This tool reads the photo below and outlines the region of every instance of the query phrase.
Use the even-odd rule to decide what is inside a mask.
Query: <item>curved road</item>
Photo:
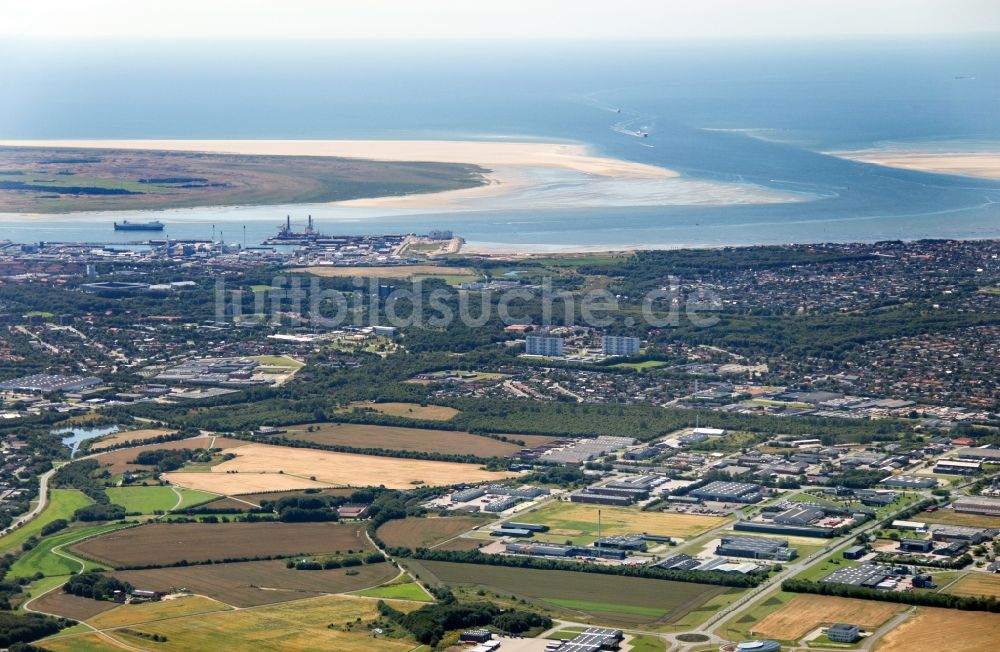
[[[48,501],[48,486],[51,478],[59,467],[57,466],[39,476],[39,488],[38,501],[35,507],[31,511],[21,515],[7,527],[0,531],[0,538],[19,528],[39,515],[46,508]]]

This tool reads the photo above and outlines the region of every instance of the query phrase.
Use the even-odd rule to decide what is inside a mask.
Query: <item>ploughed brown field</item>
[[[488,519],[468,517],[433,517],[431,518],[411,518],[392,520],[385,523],[378,530],[378,535],[388,546],[425,547],[429,548],[442,543],[472,529],[477,526],[491,523]]]
[[[109,601],[100,601],[65,593],[61,588],[57,588],[33,601],[30,606],[33,611],[70,618],[74,620],[82,621],[119,606],[117,603]]]
[[[170,450],[208,448],[210,447],[224,449],[232,448],[249,444],[245,441],[220,437],[199,436],[188,439],[128,448],[118,449],[97,455],[94,459],[103,465],[107,466],[107,470],[113,475],[132,471],[148,470],[152,467],[137,465],[132,463],[140,452],[154,450]]]
[[[517,452],[523,447],[517,444],[459,431],[342,423],[321,423],[289,427],[286,436],[290,439],[305,441],[326,445],[349,446],[359,448],[372,448],[453,454],[470,454],[482,457],[505,457]],[[552,437],[521,435],[506,435],[509,440],[524,441],[527,446],[536,446],[556,439]],[[315,428],[312,432],[307,431],[309,427]]]
[[[387,582],[398,574],[398,570],[389,563],[370,564],[351,568],[358,574],[348,575],[347,568],[313,571],[288,569],[282,560],[248,562],[114,572],[114,576],[144,590],[168,591],[183,588],[237,607],[247,607],[289,601],[331,593],[342,593],[364,589]]]
[[[158,523],[115,531],[74,545],[71,550],[83,556],[116,568],[147,565],[166,565],[186,560],[190,562],[272,555],[323,554],[371,549],[371,545],[358,525],[333,523],[270,523],[224,523],[214,524],[192,523]]]

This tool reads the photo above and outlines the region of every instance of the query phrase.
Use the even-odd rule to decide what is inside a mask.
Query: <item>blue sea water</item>
[[[812,201],[785,204],[501,210],[413,215],[390,211],[350,211],[322,205],[187,210],[158,214],[171,237],[210,237],[213,223],[231,241],[259,242],[289,212],[300,219],[311,212],[324,232],[422,231],[449,227],[472,242],[520,246],[700,246],[935,237],[1000,237],[1000,185],[998,181],[884,168],[824,155],[823,151],[874,147],[882,143],[969,142],[1000,147],[1000,43],[986,38],[928,40],[554,44],[294,43],[68,43],[8,42],[0,46],[4,101],[0,103],[0,138],[533,138],[584,142],[603,154],[672,168],[691,178],[745,183],[816,196]],[[135,237],[111,232],[109,216],[77,216],[26,223],[0,222],[0,237],[23,241],[109,240]],[[628,132],[648,130],[646,139]]]

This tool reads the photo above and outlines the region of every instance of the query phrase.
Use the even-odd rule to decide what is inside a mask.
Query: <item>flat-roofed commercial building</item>
[[[994,516],[1000,516],[1000,499],[980,496],[970,496],[958,498],[954,503],[953,507],[956,512]]]
[[[973,475],[982,471],[982,462],[978,461],[950,460],[939,460],[932,471],[937,474],[952,475]]]
[[[831,641],[847,643],[853,643],[860,639],[860,630],[859,626],[855,624],[838,623],[830,626],[827,630],[827,636]]]
[[[902,475],[892,476],[882,481],[880,484],[891,487],[907,489],[923,489],[932,488],[936,486],[938,482],[936,478]]]
[[[720,541],[720,545],[716,549],[716,554],[724,556],[786,561],[796,558],[797,552],[793,549],[788,547],[788,540],[762,537],[723,536]]]
[[[957,458],[964,460],[974,460],[997,463],[1000,463],[1000,449],[981,447],[968,447],[956,451]]]
[[[0,383],[0,391],[23,392],[38,394],[43,394],[51,392],[72,392],[99,386],[104,382],[100,378],[93,376],[65,375],[56,374],[37,374],[14,379]]]
[[[701,499],[724,502],[757,503],[763,498],[760,486],[755,484],[723,481],[714,481],[690,492],[691,495]]]

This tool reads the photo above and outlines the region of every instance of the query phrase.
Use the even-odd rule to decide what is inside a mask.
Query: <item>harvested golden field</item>
[[[53,652],[122,652],[125,648],[112,642],[113,640],[106,633],[90,633],[62,636],[38,641],[31,644]]]
[[[329,485],[298,476],[278,473],[226,473],[206,472],[202,473],[188,472],[171,472],[162,474],[163,478],[172,484],[182,487],[226,495],[255,494],[261,492],[298,490],[312,488],[324,488]]]
[[[842,622],[858,624],[863,629],[871,631],[905,609],[904,605],[856,599],[806,594],[799,594],[781,608],[765,617],[762,621],[751,629],[757,637],[772,638],[782,640],[798,640],[820,625]]]
[[[255,523],[156,523],[114,531],[76,544],[69,549],[83,556],[116,567],[174,563],[186,560],[190,562],[272,555],[320,554],[340,551],[370,549],[370,544],[357,524],[259,522]]]
[[[86,621],[94,627],[100,629],[125,626],[165,619],[224,610],[229,609],[228,605],[204,596],[192,595],[175,597],[155,602],[116,605],[114,609],[102,613]]]
[[[422,405],[418,403],[356,401],[349,404],[349,408],[366,409],[393,416],[424,420],[445,421],[449,420],[461,412],[457,409],[446,406],[432,405]]]
[[[286,436],[290,439],[312,442],[323,445],[351,446],[358,448],[373,448],[455,454],[473,454],[482,457],[506,457],[521,450],[521,446],[491,438],[458,431],[345,423],[323,423],[292,427],[288,427]]]
[[[208,448],[212,447],[226,449],[246,445],[245,441],[220,437],[199,436],[182,440],[114,450],[96,455],[94,459],[107,467],[109,472],[114,475],[130,471],[148,470],[152,467],[133,464],[138,454],[144,451],[157,450],[170,450]]]
[[[1000,614],[977,611],[962,611],[953,609],[919,608],[917,615],[887,633],[876,646],[875,652],[982,652],[996,649],[997,633],[1000,628]]]
[[[414,641],[406,639],[379,639],[376,647],[367,628],[357,625],[345,632],[345,626],[358,620],[369,621],[376,617],[377,600],[342,596],[324,596],[317,598],[251,609],[224,611],[147,623],[135,629],[147,634],[162,634],[167,640],[155,644],[155,650],[186,652],[193,650],[269,650],[295,652],[310,650],[335,650],[339,652],[369,652],[374,649],[387,652],[412,650],[416,645]],[[117,639],[143,649],[150,649],[148,640],[115,630],[109,633]],[[395,608],[406,611],[421,605],[415,603],[390,602]]]
[[[155,438],[161,436],[172,434],[177,431],[167,429],[142,429],[116,433],[103,438],[98,441],[91,446],[92,451],[97,451],[123,444],[137,442]]]
[[[950,586],[945,592],[952,594],[967,596],[991,596],[1000,598],[1000,577],[992,574],[980,573],[970,573],[956,583]]]
[[[29,606],[32,610],[82,621],[117,607],[116,603],[108,601],[100,601],[68,594],[59,587],[33,600]]]
[[[167,591],[182,588],[240,608],[283,602],[332,593],[342,593],[364,589],[390,581],[399,573],[390,563],[370,564],[352,568],[357,574],[347,575],[348,569],[333,569],[317,571],[303,571],[287,568],[283,560],[273,560],[114,572],[115,577],[147,590]]]
[[[299,268],[290,271],[306,273],[321,277],[351,277],[409,279],[420,276],[467,276],[472,277],[476,275],[472,269],[464,267],[450,267],[434,265],[407,265],[399,266],[326,266]]]
[[[388,546],[425,547],[429,548],[453,538],[478,526],[490,523],[488,519],[468,517],[447,517],[415,518],[410,518],[391,520],[382,525],[378,530],[378,535]]]
[[[516,475],[516,473],[487,471],[475,464],[470,464],[386,457],[293,448],[262,444],[250,444],[229,450],[237,456],[212,468],[214,473],[276,473],[280,471],[284,473],[339,485],[362,486],[383,486],[396,489],[405,489],[420,485],[435,486],[498,480]]]

